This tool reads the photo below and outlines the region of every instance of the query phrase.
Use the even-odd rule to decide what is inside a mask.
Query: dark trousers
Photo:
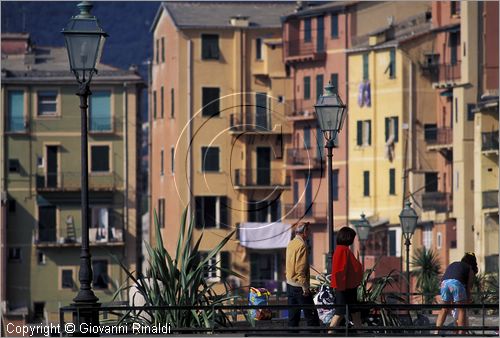
[[[318,314],[315,308],[309,308],[295,307],[288,309],[288,326],[293,327],[299,326],[301,310],[303,310],[307,322],[307,326],[319,326],[319,319]],[[288,305],[314,305],[312,295],[304,296],[303,292],[301,287],[297,287],[287,284]]]

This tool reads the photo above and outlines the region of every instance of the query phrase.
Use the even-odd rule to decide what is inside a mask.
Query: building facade
[[[41,47],[33,45],[28,34],[2,34],[2,78],[1,137],[2,141],[1,190],[7,205],[2,239],[6,245],[7,264],[2,273],[5,279],[5,293],[4,303],[6,318],[24,316],[33,319],[57,320],[59,306],[71,303],[78,289],[78,274],[80,262],[81,229],[80,114],[76,80],[70,72],[65,48]],[[135,270],[136,244],[138,226],[137,211],[139,199],[137,189],[139,117],[139,93],[143,82],[135,71],[126,71],[98,64],[99,74],[94,76],[89,101],[89,171],[90,241],[94,274],[93,287],[101,302],[110,301],[114,292],[128,278],[112,256],[120,260],[131,270]]]

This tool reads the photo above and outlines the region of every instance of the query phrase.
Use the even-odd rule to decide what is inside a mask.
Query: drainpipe
[[[124,228],[122,231],[123,235],[128,234],[129,226],[129,215],[128,210],[129,206],[128,195],[129,188],[128,171],[128,85],[126,81],[123,84],[123,119],[124,127],[123,125],[124,139],[124,224]],[[126,249],[127,245],[124,245],[122,254],[127,257]],[[125,244],[126,242],[126,238],[124,238]],[[137,268],[136,266],[136,271],[138,271]],[[129,262],[126,263],[129,264]]]
[[[192,40],[188,38],[187,45],[187,111],[188,131],[187,135],[188,157],[187,165],[188,165],[187,171],[189,188],[193,188],[193,175],[192,171],[193,165],[193,152],[190,146],[193,132],[192,129],[193,128],[191,119],[193,118],[192,105],[192,44]],[[193,210],[192,204],[193,202],[193,196],[191,196],[191,189],[188,189],[188,202],[187,224],[190,224]]]
[[[4,140],[5,131],[4,127],[5,119],[0,119],[0,149],[2,150],[2,154],[0,157],[0,275],[1,273],[0,282],[0,310],[3,314],[6,309],[6,263],[6,220],[7,202],[8,202],[6,189],[5,162],[5,158],[6,150]],[[5,102],[5,96],[8,91],[3,88],[0,90]]]

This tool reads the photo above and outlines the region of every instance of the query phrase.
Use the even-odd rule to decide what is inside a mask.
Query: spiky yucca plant
[[[170,255],[164,247],[156,211],[154,215],[156,239],[156,247],[152,247],[146,242],[146,246],[149,254],[149,265],[146,278],[136,278],[122,263],[121,265],[139,294],[144,298],[145,306],[170,306],[174,305],[197,306],[211,306],[223,304],[235,297],[227,296],[227,292],[221,296],[214,291],[214,284],[207,282],[205,276],[206,271],[222,270],[229,275],[241,276],[231,270],[223,269],[214,264],[210,265],[210,260],[217,255],[233,235],[234,231],[229,234],[202,259],[199,248],[203,236],[203,232],[192,246],[194,224],[192,220],[186,227],[187,208],[183,213],[174,258]],[[210,328],[213,324],[224,326],[230,325],[230,321],[224,312],[215,308],[209,308],[205,310],[155,310],[131,311],[122,318],[122,322],[137,322],[143,325],[151,325],[171,323],[174,327],[195,328]],[[125,286],[119,291],[123,291],[131,287]]]
[[[425,248],[418,248],[412,258],[411,263],[414,269],[411,271],[412,275],[416,277],[416,289],[423,294],[425,303],[430,304],[435,302],[435,297],[439,292],[441,268],[438,256],[438,254],[432,250],[428,250]]]

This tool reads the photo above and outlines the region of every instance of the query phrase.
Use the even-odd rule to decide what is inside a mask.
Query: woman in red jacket
[[[338,232],[336,241],[337,245],[333,256],[331,280],[331,287],[335,289],[335,293],[336,299],[335,304],[340,306],[335,309],[335,314],[330,323],[330,327],[337,327],[341,320],[346,314],[345,304],[352,305],[357,303],[357,288],[361,283],[363,275],[363,269],[361,264],[350,250],[349,246],[353,244],[356,234],[354,230],[348,227],[343,227]],[[361,327],[361,319],[359,309],[354,312],[349,311],[355,327]]]

